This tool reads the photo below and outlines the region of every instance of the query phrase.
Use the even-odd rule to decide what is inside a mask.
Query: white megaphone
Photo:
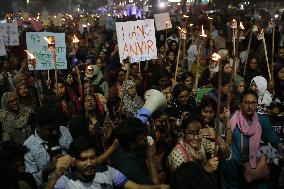
[[[159,91],[154,89],[149,89],[151,90],[146,91],[144,95],[145,101],[145,103],[143,107],[137,112],[136,117],[141,120],[143,124],[145,124],[149,121],[148,120],[150,117],[155,111],[164,109],[167,105],[167,101],[165,96],[164,95],[164,94]]]

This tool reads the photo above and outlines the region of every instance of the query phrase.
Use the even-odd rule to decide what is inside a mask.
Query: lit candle
[[[204,31],[203,25],[202,24],[201,33],[200,37],[202,37],[206,38],[207,36]]]
[[[219,54],[215,53],[213,53],[212,58],[212,60],[217,62],[217,60],[218,62],[221,57]]]
[[[73,44],[79,43],[80,42],[78,38],[77,39],[76,35],[74,35],[73,42]]]

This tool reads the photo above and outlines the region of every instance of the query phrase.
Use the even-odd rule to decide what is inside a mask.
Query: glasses
[[[256,101],[243,101],[243,104],[247,106],[252,105],[250,106],[255,106],[259,103]]]

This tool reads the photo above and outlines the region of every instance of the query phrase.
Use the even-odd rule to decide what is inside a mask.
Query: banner
[[[164,30],[171,28],[172,28],[172,25],[170,17],[168,12],[166,13],[154,14],[155,22],[156,27],[157,31]]]
[[[12,22],[14,23],[1,23],[0,26],[0,35],[1,33],[3,38],[5,46],[19,46],[19,41],[18,26],[17,22]]]
[[[147,19],[143,20],[124,22],[116,22],[116,26],[117,37],[119,49],[120,63],[121,62],[128,57],[130,57],[131,63],[153,59],[157,59],[157,51],[155,34],[154,19]]]
[[[55,40],[56,52],[56,60],[57,68],[60,69],[67,69],[66,50],[65,37],[65,33],[61,33],[41,32],[27,32],[26,35],[27,50],[35,56],[36,60],[36,70],[43,70],[54,69],[54,53],[49,51],[48,48],[48,44],[44,37],[53,36],[54,36]],[[31,65],[29,65],[29,70],[33,69]]]

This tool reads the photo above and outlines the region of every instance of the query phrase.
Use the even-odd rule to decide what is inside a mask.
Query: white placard
[[[57,69],[67,69],[66,50],[65,37],[65,33],[40,32],[27,32],[26,34],[26,38],[27,48],[28,52],[34,54],[34,55],[36,59],[36,70],[43,70],[54,69],[54,53],[49,51],[48,48],[48,44],[44,37],[53,36],[54,36],[55,40],[56,52],[56,59]],[[29,69],[32,69],[31,65],[29,65]]]
[[[14,23],[1,23],[0,26],[0,33],[2,33],[3,38],[5,46],[17,46],[19,45],[19,41],[18,26],[16,22],[12,22]]]
[[[130,57],[131,63],[136,62],[154,59],[157,59],[157,51],[155,34],[154,19],[147,19],[143,20],[124,22],[116,22],[116,29],[119,49],[120,61],[121,62],[128,57]]]
[[[156,27],[157,31],[164,30],[171,28],[172,28],[172,25],[170,17],[169,12],[166,13],[154,14],[155,22]]]

